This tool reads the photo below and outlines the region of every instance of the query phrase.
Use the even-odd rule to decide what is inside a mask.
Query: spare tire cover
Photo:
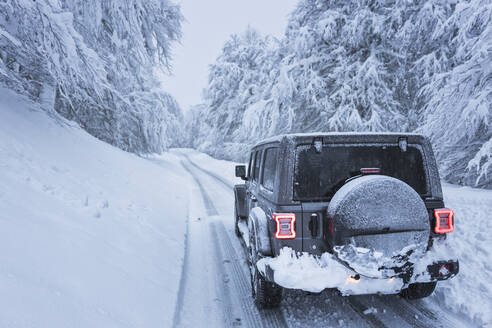
[[[328,207],[328,217],[333,220],[333,241],[335,246],[350,246],[351,251],[359,249],[363,253],[376,254],[376,258],[393,258],[404,253],[423,254],[427,247],[430,231],[429,217],[425,204],[417,192],[403,181],[391,177],[379,175],[371,175],[357,178],[346,183],[333,197]],[[345,254],[342,260],[346,261],[354,256]],[[347,247],[343,250],[347,252]]]

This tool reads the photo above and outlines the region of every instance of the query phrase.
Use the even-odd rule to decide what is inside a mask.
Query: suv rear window
[[[316,152],[314,145],[299,145],[296,150],[296,158],[294,184],[294,200],[308,201],[323,200],[329,200],[348,178],[358,175],[361,168],[380,168],[381,174],[393,177],[401,180],[408,184],[422,195],[427,193],[426,175],[421,150],[414,145],[408,145],[407,151],[403,152],[397,145],[360,145],[324,145],[321,152]]]

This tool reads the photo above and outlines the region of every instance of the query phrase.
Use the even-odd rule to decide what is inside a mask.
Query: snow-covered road
[[[174,150],[173,155],[179,157],[183,167],[189,174],[190,181],[194,186],[191,190],[186,254],[177,310],[174,323],[176,327],[194,327],[198,326],[223,327],[239,326],[244,327],[328,327],[334,326],[355,327],[452,327],[473,326],[470,322],[461,319],[455,314],[451,313],[434,302],[426,300],[408,301],[396,296],[376,296],[378,295],[343,297],[335,291],[328,290],[316,295],[310,294],[300,291],[287,291],[281,306],[278,310],[259,311],[254,305],[251,297],[249,273],[243,248],[233,229],[233,179],[227,176],[231,174],[232,162],[229,168],[220,168],[220,162],[212,159],[205,161],[202,154],[186,150]]]

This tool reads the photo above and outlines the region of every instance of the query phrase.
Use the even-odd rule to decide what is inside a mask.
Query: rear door
[[[396,178],[406,183],[422,196],[427,194],[426,176],[423,164],[423,156],[419,145],[408,145],[404,150],[397,144],[374,143],[342,144],[325,144],[317,148],[314,144],[297,144],[294,180],[294,200],[301,201],[302,205],[303,227],[303,251],[314,253],[320,253],[332,244],[330,223],[326,217],[326,210],[329,201],[347,179],[360,174],[362,168],[378,168],[382,174]]]
[[[327,238],[329,235],[329,223],[327,222],[326,213],[329,202],[321,197],[311,197],[312,191],[322,187],[322,181],[317,178],[323,171],[329,171],[330,168],[324,166],[323,159],[313,145],[299,145],[296,150],[296,155],[294,174],[294,200],[301,200],[301,220],[298,220],[299,227],[302,231],[302,251],[312,254],[320,255],[324,252],[328,251],[329,245]]]

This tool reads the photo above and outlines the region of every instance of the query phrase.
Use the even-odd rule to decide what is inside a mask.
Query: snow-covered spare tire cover
[[[344,262],[360,274],[372,277],[383,277],[394,276],[397,270],[387,268],[398,268],[407,264],[409,255],[414,259],[424,253],[427,247],[430,231],[429,219],[425,204],[417,192],[403,181],[391,177],[379,175],[371,175],[357,178],[345,184],[333,197],[328,208],[328,217],[333,220],[334,253]]]

